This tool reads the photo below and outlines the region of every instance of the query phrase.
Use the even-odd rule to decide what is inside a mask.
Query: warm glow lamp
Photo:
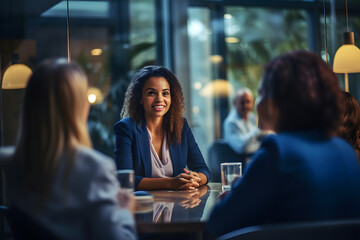
[[[354,42],[354,33],[352,32],[345,32],[343,36],[343,44],[337,51],[334,58],[333,69],[334,72],[339,73],[344,73],[345,75],[345,91],[349,91],[348,77],[348,73],[353,73],[360,72],[360,49],[355,46]]]
[[[100,89],[94,87],[90,87],[88,90],[88,101],[92,104],[101,104],[103,101],[103,94]]]
[[[343,44],[337,51],[334,58],[333,67],[333,71],[336,73],[345,73],[345,91],[349,92],[348,73],[355,73],[360,72],[360,49],[355,46],[354,33],[349,31],[348,24],[347,1],[346,2],[346,13],[347,27],[347,31],[343,35]]]
[[[232,86],[227,80],[221,79],[216,79],[206,84],[202,90],[200,91],[200,95],[204,97],[228,97],[228,96],[233,94],[234,90]]]
[[[25,65],[20,63],[15,63],[17,64],[10,65],[6,70],[3,76],[2,87],[2,89],[17,89],[26,88],[29,78],[32,73],[32,71],[29,67]]]

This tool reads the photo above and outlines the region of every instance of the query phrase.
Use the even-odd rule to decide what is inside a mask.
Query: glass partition
[[[129,82],[135,71],[146,65],[161,63],[174,70],[175,74],[182,77],[187,106],[186,113],[196,139],[205,157],[209,146],[216,138],[221,138],[221,126],[224,116],[230,109],[233,94],[239,87],[248,86],[257,96],[257,88],[262,75],[263,65],[272,58],[283,52],[298,49],[307,49],[324,54],[323,9],[320,1],[237,1],[233,0],[219,1],[191,0],[175,2],[188,10],[180,16],[172,0],[103,0],[91,1],[69,0],[70,54],[72,60],[78,62],[87,72],[90,83],[89,100],[93,102],[88,124],[94,147],[108,155],[113,156],[114,141],[113,128],[114,123],[119,120],[125,92]],[[9,65],[19,61],[32,69],[45,58],[67,57],[67,13],[65,0],[3,0],[0,6],[0,64],[1,78]],[[24,89],[1,89],[1,144],[14,144],[16,139],[20,107]],[[341,36],[345,29],[345,2],[336,2],[336,20],[334,24],[330,15],[331,1],[326,1],[327,6],[328,52],[331,65],[335,51],[341,44]],[[359,0],[349,0],[349,29],[355,32],[355,45],[360,46],[360,33]],[[349,74],[350,91],[359,98],[358,85],[359,74]],[[190,67],[176,69],[175,64]],[[320,43],[316,47],[310,46],[312,42]],[[344,77],[339,73],[341,85]]]
[[[307,16],[305,10],[289,9],[271,9],[243,7],[227,7],[225,15],[225,39],[227,50],[227,72],[228,80],[235,89],[246,87],[250,88],[255,96],[257,96],[257,89],[262,76],[263,65],[276,56],[287,51],[299,49],[307,49]]]
[[[222,59],[222,57],[212,55],[212,40],[213,36],[211,26],[211,21],[210,10],[207,8],[193,7],[188,9],[188,24],[189,54],[191,96],[192,102],[191,100],[192,131],[206,160],[208,145],[215,139],[214,122],[214,116],[216,110],[214,104],[214,89],[212,84],[217,79],[214,79],[213,69],[215,64]]]
[[[342,36],[343,38],[343,33],[347,31],[346,18],[346,12],[344,8],[341,12],[338,9],[336,17],[336,22],[335,24],[330,13],[326,17],[326,25],[327,33],[326,31],[327,41],[327,45],[328,63],[331,67],[333,65],[334,57],[337,50],[343,43]],[[349,27],[349,31],[354,32],[355,44],[360,49],[360,16],[351,16],[350,14],[348,21]],[[358,99],[360,99],[360,90],[359,92],[360,84],[359,82],[360,78],[360,73],[348,73],[349,85],[349,92],[353,95]],[[321,45],[323,50],[321,54],[325,62],[325,43],[324,20],[324,15],[320,16],[320,21],[322,26],[321,31]],[[337,74],[339,82],[344,90],[344,74]],[[333,30],[335,27],[335,31]]]
[[[94,148],[108,155],[113,157],[114,141],[113,126],[116,121],[120,120],[120,112],[123,102],[125,92],[131,77],[135,71],[145,65],[156,64],[156,46],[155,13],[154,0],[129,0],[119,1],[115,0],[101,1],[81,1],[69,0],[69,38],[70,58],[81,65],[85,70],[89,79],[89,101],[92,103],[89,116],[88,125]],[[15,8],[16,1],[8,1],[8,4],[2,4],[1,18],[5,26],[8,24],[12,29],[5,38],[0,40],[1,48],[1,68],[2,72],[13,63],[19,61],[33,69],[43,59],[61,57],[67,58],[67,1],[36,1],[24,0],[22,8]],[[24,89],[8,90],[2,89],[2,96],[2,144],[11,145],[15,144],[18,126],[18,120]]]

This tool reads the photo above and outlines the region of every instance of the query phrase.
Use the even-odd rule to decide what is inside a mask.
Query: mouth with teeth
[[[157,111],[161,111],[165,109],[165,106],[161,105],[156,105],[151,107],[153,108]]]

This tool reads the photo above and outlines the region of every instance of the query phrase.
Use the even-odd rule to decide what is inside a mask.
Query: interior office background
[[[300,1],[294,0],[102,0],[91,1],[69,0],[69,22],[67,26],[67,2],[63,0],[0,0],[0,72],[1,78],[9,66],[17,62],[25,64],[32,69],[45,58],[68,57],[67,37],[69,31],[70,53],[71,60],[80,64],[88,75],[92,94],[96,95],[96,99],[91,108],[88,125],[94,148],[108,155],[113,156],[114,143],[113,124],[119,120],[125,92],[132,76],[140,68],[147,65],[162,65],[172,70],[178,76],[183,88],[186,108],[185,115],[191,126],[195,137],[206,159],[209,146],[217,139],[222,137],[222,123],[232,106],[231,102],[235,91],[241,87],[249,87],[257,97],[257,88],[262,76],[263,65],[275,56],[290,50],[307,49],[317,53],[325,59],[325,35],[327,44],[328,64],[331,65],[337,48],[342,45],[342,33],[346,31],[346,19],[345,0],[325,0],[326,18],[326,33],[323,1],[313,0]],[[24,89],[1,89],[1,145],[13,145],[16,141],[19,115]],[[360,47],[360,0],[348,0],[349,29],[355,33],[355,44]],[[359,99],[360,95],[360,74],[349,74],[350,92]],[[344,74],[338,74],[340,85],[344,85]]]

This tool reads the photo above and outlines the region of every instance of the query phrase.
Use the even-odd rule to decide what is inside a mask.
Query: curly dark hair
[[[144,111],[143,107],[140,103],[142,96],[142,91],[146,81],[153,77],[163,77],[166,79],[170,86],[171,105],[169,110],[164,116],[163,126],[166,133],[169,144],[181,143],[181,136],[184,123],[183,115],[184,109],[184,98],[181,85],[175,75],[171,71],[164,67],[160,66],[147,66],[140,69],[133,77],[125,95],[125,101],[121,113],[121,117],[131,117],[136,122],[141,124],[144,119]]]
[[[265,67],[265,73],[259,90],[262,94],[264,99],[271,98],[279,110],[279,118],[275,127],[278,132],[284,131],[301,130],[319,130],[328,136],[333,135],[338,129],[342,121],[342,117],[343,109],[341,100],[339,83],[336,75],[328,65],[317,55],[311,52],[304,50],[298,50],[281,55],[269,62]]]
[[[341,91],[342,100],[345,107],[343,124],[343,128],[341,130],[339,135],[349,142],[355,150],[360,150],[360,109],[359,104],[357,100],[354,96],[347,92],[343,91]]]

